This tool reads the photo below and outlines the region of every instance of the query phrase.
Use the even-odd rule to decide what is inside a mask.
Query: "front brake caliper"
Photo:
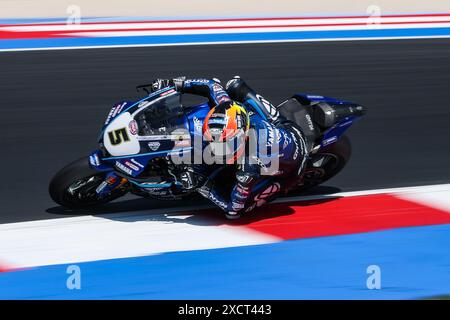
[[[109,193],[115,189],[120,188],[125,185],[128,181],[128,180],[122,177],[117,176],[115,172],[111,172],[106,175],[106,176],[103,182],[97,187],[96,192],[99,195],[104,195]]]

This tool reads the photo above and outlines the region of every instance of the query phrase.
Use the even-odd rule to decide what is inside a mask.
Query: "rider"
[[[217,158],[223,158],[224,163],[233,164],[237,167],[234,185],[231,192],[225,194],[219,181],[215,181],[214,174],[197,190],[201,195],[210,200],[226,212],[227,219],[235,219],[286,192],[301,181],[307,154],[305,137],[301,129],[293,123],[283,118],[272,104],[254,91],[239,77],[235,77],[226,84],[225,90],[218,79],[186,79],[182,77],[170,80],[160,78],[154,81],[152,87],[153,91],[172,85],[181,93],[188,93],[200,95],[208,98],[211,109],[205,119],[202,130],[204,139],[208,142],[211,153]],[[188,180],[193,188],[200,179],[196,179],[193,169],[189,169],[182,175],[182,180]],[[265,120],[259,121],[250,121],[250,112],[257,112]],[[250,108],[243,107],[246,103]]]

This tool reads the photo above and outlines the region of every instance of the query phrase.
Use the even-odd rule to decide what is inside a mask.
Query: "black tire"
[[[103,204],[111,201],[129,192],[126,188],[116,189],[108,195],[100,198],[95,194],[95,190],[97,187],[103,180],[107,173],[94,170],[89,163],[88,157],[83,157],[71,163],[56,173],[49,185],[49,193],[54,202],[62,206],[72,209],[80,209],[87,208]],[[75,191],[70,192],[69,188],[77,183],[81,183],[85,182],[85,184]]]
[[[312,157],[308,162],[305,171],[303,185],[298,187],[297,191],[303,191],[310,189],[323,183],[335,176],[343,169],[349,160],[352,152],[351,143],[349,139],[346,135],[341,136],[337,142],[325,147],[321,149],[315,154]],[[313,164],[322,158],[327,159],[322,166],[314,168]]]

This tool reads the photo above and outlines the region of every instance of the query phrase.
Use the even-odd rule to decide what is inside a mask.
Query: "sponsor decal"
[[[194,125],[194,129],[196,132],[200,132],[202,131],[203,123],[203,122],[196,117],[194,117],[193,120]]]
[[[248,198],[246,196],[240,193],[238,193],[234,196],[237,198],[241,200],[245,200]]]
[[[191,144],[190,140],[181,140],[179,141],[175,141],[174,146],[177,147],[189,147]]]
[[[272,127],[273,126],[269,126],[268,125],[267,130],[268,135],[266,145],[267,147],[271,147],[273,144],[275,139],[275,135],[274,130]]]
[[[210,130],[210,132],[213,136],[218,135],[222,133],[222,130],[219,128],[210,128],[209,132]]]
[[[190,135],[188,134],[183,135],[177,134],[173,134],[169,135],[157,135],[143,136],[139,136],[136,138],[140,141],[146,141],[165,140],[173,140],[190,139]]]
[[[257,99],[259,100],[269,114],[274,120],[278,118],[278,111],[270,102],[260,95],[258,94],[256,94]]]
[[[236,82],[240,80],[240,78],[238,77],[234,77],[234,78],[230,80],[226,83],[226,87],[227,89]]]
[[[96,189],[96,193],[99,194],[103,191],[108,184],[106,181],[103,181]]]
[[[170,190],[163,190],[159,191],[150,192],[152,191],[148,192],[152,194],[155,196],[166,196],[171,194]]]
[[[298,158],[299,152],[299,146],[297,140],[297,138],[296,140],[294,136],[295,151],[293,156],[293,160],[296,160]]]
[[[350,120],[348,121],[347,121],[339,125],[339,127],[344,127],[349,125],[353,123],[353,122],[354,121]]]
[[[216,83],[213,85],[213,91],[216,92],[222,92],[224,91],[221,85],[220,85]]]
[[[161,97],[171,94],[175,93],[176,91],[173,89],[166,91],[161,93],[160,96]]]
[[[210,118],[209,123],[210,124],[220,124],[225,125],[227,123],[226,119],[222,118]]]
[[[238,202],[232,202],[232,209],[237,211],[244,208],[245,204],[244,206],[244,203]]]
[[[110,121],[112,117],[112,114],[114,110],[114,108],[112,108],[112,109],[108,115],[106,120],[104,124],[105,125],[107,125]]]
[[[249,193],[248,187],[244,187],[240,185],[238,185],[236,189],[236,191],[246,197],[250,194]]]
[[[296,160],[299,154],[300,150],[300,148],[297,140],[299,140],[302,144],[302,150],[305,150],[305,146],[302,136],[303,138],[303,135],[297,128],[293,127],[291,128],[297,133],[298,137],[292,132],[291,133],[296,148],[295,151],[293,159]],[[303,155],[303,152],[302,153]]]
[[[322,143],[323,146],[326,146],[335,142],[336,140],[337,142],[337,136],[332,136],[334,137],[331,137],[327,139],[325,139]]]
[[[205,187],[200,187],[202,188],[197,189],[197,192],[203,196],[204,197],[209,199],[210,190],[209,189]]]
[[[210,80],[206,79],[188,79],[190,80],[186,80],[185,83],[192,83],[205,84],[209,84],[210,82]]]
[[[99,166],[100,165],[100,161],[98,155],[96,154],[92,154],[94,155],[89,156],[89,160],[91,165],[95,167]]]
[[[305,116],[307,121],[308,126],[311,131],[314,131],[314,126],[310,115],[309,114],[305,114],[307,115]]]
[[[156,141],[151,141],[153,142],[148,142],[148,147],[153,151],[154,151],[158,150],[160,146],[160,142]]]
[[[189,189],[193,187],[194,183],[192,179],[191,173],[190,175],[189,172],[184,172],[180,174],[180,176],[183,186],[187,189]]]
[[[245,210],[246,213],[251,211],[256,207],[257,203],[253,203],[252,205]]]
[[[125,165],[135,171],[139,171],[139,167],[128,161],[127,162],[126,160]]]
[[[132,160],[130,161],[136,165],[141,168],[145,168],[146,167],[134,159],[130,159]]]
[[[262,160],[262,159],[256,156],[252,156],[252,158],[258,166],[260,166],[263,170],[264,168],[264,172],[267,172],[267,167]]]
[[[115,164],[116,167],[120,170],[128,174],[128,175],[132,175],[132,169],[129,168],[125,166],[125,165],[118,161],[116,161]]]
[[[256,204],[258,207],[262,205],[267,201],[266,199],[273,195],[277,193],[281,190],[281,187],[279,183],[277,182],[271,185],[262,192],[255,196],[254,200],[256,201]]]
[[[239,182],[243,184],[249,183],[251,181],[252,177],[246,174],[237,174],[236,177],[238,181]]]
[[[113,112],[112,117],[114,117],[120,113],[125,105],[127,104],[125,103],[118,105]]]
[[[303,137],[301,135],[299,140],[301,144],[302,151],[302,155],[306,155],[307,151],[306,143]],[[304,167],[307,159],[307,156],[303,156],[301,163],[298,170],[297,174],[300,175],[300,174]]]
[[[133,121],[130,121],[129,126],[129,130],[132,135],[136,135],[138,132],[138,126],[136,121],[135,120],[131,120]]]
[[[105,125],[109,123],[113,117],[120,113],[120,112],[127,103],[125,102],[126,103],[115,105],[117,106],[112,107],[109,113],[105,122]]]
[[[280,144],[282,138],[282,134],[281,134],[280,130],[279,130],[275,128],[275,132],[277,143]]]
[[[151,102],[149,101],[143,101],[139,103],[137,108],[139,109],[144,108],[151,104]]]
[[[307,95],[307,98],[312,99],[321,99],[325,98],[323,96],[315,95]]]
[[[227,204],[224,202],[218,199],[213,193],[209,193],[208,199],[209,199],[221,208],[224,209],[228,208],[227,207]]]
[[[225,98],[229,100],[229,96],[228,95],[224,90],[222,86],[218,84],[214,84],[213,87],[213,92],[216,98],[216,100],[221,101],[221,99]],[[225,99],[224,101],[226,101]]]
[[[284,143],[283,144],[283,149],[284,149],[291,143],[291,139],[287,133],[285,132],[283,132]]]
[[[146,191],[150,194],[154,196],[166,196],[171,195],[171,194],[170,190],[161,188],[145,188]]]

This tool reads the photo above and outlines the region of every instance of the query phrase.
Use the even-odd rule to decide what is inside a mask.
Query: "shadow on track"
[[[114,202],[90,209],[78,210],[72,210],[60,206],[49,208],[45,211],[55,215],[66,215],[70,216],[79,215],[93,215],[107,219],[125,222],[148,221],[159,221],[175,223],[188,223],[194,225],[210,226],[225,225],[243,225],[280,216],[284,216],[296,213],[290,206],[294,202],[278,203],[272,203],[256,209],[238,220],[232,221],[226,219],[223,214],[223,211],[213,206],[210,202],[205,199],[200,199],[173,201],[160,201],[141,198],[127,200]],[[291,197],[301,196],[324,195],[324,199],[295,202],[297,206],[309,206],[336,200],[341,197],[332,195],[342,190],[334,187],[320,186],[303,193],[292,192],[287,195]]]
[[[316,200],[311,200],[299,202],[274,203],[268,204],[260,208],[256,208],[252,212],[242,216],[242,218],[235,220],[229,220],[224,217],[222,211],[216,208],[207,210],[185,212],[184,215],[191,215],[184,219],[180,219],[175,215],[168,214],[160,221],[178,223],[187,223],[192,225],[207,226],[219,226],[223,225],[234,226],[243,226],[260,222],[271,224],[270,220],[274,218],[285,217],[298,213],[298,211],[293,208],[293,205],[303,207],[313,206],[337,200],[342,197],[334,196],[330,196],[325,198]],[[119,221],[129,222],[133,222],[133,219],[124,218],[126,219]],[[274,223],[279,225],[279,222]]]

